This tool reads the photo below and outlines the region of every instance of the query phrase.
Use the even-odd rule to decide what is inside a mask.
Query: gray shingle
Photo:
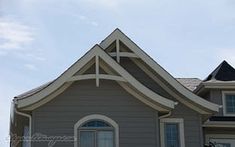
[[[185,87],[192,91],[196,89],[196,87],[203,81],[197,78],[177,78],[175,79],[179,82]]]

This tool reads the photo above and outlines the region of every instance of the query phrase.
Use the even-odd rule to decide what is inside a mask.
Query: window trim
[[[211,139],[235,139],[235,135],[231,134],[206,134],[205,136],[205,140],[207,144],[210,140]]]
[[[226,99],[226,94],[234,94],[235,96],[235,91],[222,91],[222,96],[223,110],[223,115],[226,116],[235,116],[235,111],[234,114],[228,113],[227,112]]]
[[[115,146],[113,147],[119,147],[119,127],[117,123],[115,121],[108,117],[103,115],[97,114],[91,114],[93,115],[89,115],[82,118],[76,123],[75,122],[74,129],[74,147],[78,147],[78,135],[79,127],[85,123],[86,122],[92,120],[100,120],[104,121],[108,123],[113,127],[114,135],[114,144]]]
[[[161,143],[161,147],[165,147],[165,126],[164,128],[165,123],[177,123],[179,126],[179,137],[180,147],[185,147],[184,129],[184,122],[183,118],[162,118],[164,119],[160,119],[160,132],[161,136],[160,134],[161,138],[160,136]]]

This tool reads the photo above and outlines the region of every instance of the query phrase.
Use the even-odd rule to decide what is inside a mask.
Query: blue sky
[[[8,143],[5,139],[8,135],[8,131],[10,102],[12,97],[23,92],[53,79],[59,75],[87,51],[95,44],[101,41],[116,28],[118,27],[144,50],[149,54],[162,66],[175,77],[197,77],[203,79],[223,60],[227,60],[231,65],[235,66],[235,0],[127,0],[35,0],[0,0],[0,65],[1,69],[0,76],[0,139],[0,147],[7,147]]]

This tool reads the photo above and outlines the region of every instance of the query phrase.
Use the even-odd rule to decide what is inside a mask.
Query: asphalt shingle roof
[[[192,91],[196,89],[196,88],[202,81],[200,79],[196,78],[177,78],[175,79],[179,82],[185,87]]]

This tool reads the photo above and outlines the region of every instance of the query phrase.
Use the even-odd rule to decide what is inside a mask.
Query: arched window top
[[[83,123],[81,127],[94,127],[98,128],[103,127],[113,127],[111,125],[103,121],[99,120],[93,120],[86,122],[84,124]]]
[[[94,144],[101,143],[97,145],[99,146],[104,146],[103,143],[107,144],[111,144],[107,146],[115,147],[119,147],[119,127],[117,123],[115,121],[108,117],[103,115],[97,114],[91,114],[93,115],[89,115],[82,118],[74,125],[74,137],[75,135],[74,142],[74,147],[80,147],[87,146],[87,143],[88,139],[91,139],[91,142],[89,141],[90,144],[92,141]],[[94,138],[92,137],[97,136]],[[103,141],[104,139],[105,141],[105,142]],[[89,135],[91,136],[86,136]]]

